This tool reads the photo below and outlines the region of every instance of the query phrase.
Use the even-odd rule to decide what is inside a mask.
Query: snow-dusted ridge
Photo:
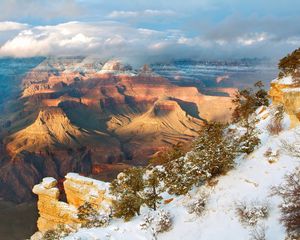
[[[173,224],[171,229],[167,232],[163,233],[157,235],[157,239],[168,240],[179,240],[183,239],[188,240],[218,240],[222,239],[239,240],[250,239],[249,235],[253,227],[243,225],[240,221],[236,213],[236,203],[241,202],[257,202],[267,203],[269,207],[269,216],[265,219],[259,220],[258,225],[263,224],[266,228],[266,239],[271,240],[283,240],[285,236],[285,231],[283,226],[279,223],[280,213],[278,207],[280,202],[280,198],[270,195],[270,190],[272,186],[276,186],[282,182],[284,175],[294,170],[299,164],[299,159],[288,155],[284,150],[282,146],[282,139],[293,143],[297,137],[297,132],[300,128],[289,129],[289,120],[286,115],[284,119],[284,131],[277,136],[270,136],[267,130],[267,126],[271,118],[272,113],[274,109],[270,107],[266,109],[261,108],[256,111],[257,117],[259,121],[257,127],[260,132],[261,144],[258,149],[248,156],[241,156],[236,159],[237,166],[226,175],[219,177],[218,182],[215,186],[211,187],[207,186],[195,187],[185,196],[171,196],[165,193],[163,194],[164,200],[174,198],[169,204],[162,204],[159,208],[169,211],[172,217]],[[140,226],[143,220],[143,215],[149,211],[148,208],[142,208],[142,216],[137,216],[128,222],[118,219],[114,219],[108,227],[103,228],[81,229],[65,238],[69,240],[81,239],[82,240],[94,240],[98,239],[105,240],[147,240],[154,239],[151,230],[142,230]],[[187,205],[196,199],[204,189],[210,193],[208,204],[204,213],[201,217],[188,213],[187,209]],[[278,153],[278,158],[271,162],[265,155],[266,151],[270,151]]]
[[[290,85],[294,84],[294,80],[292,76],[288,75],[290,76],[286,76],[281,78],[277,78],[271,81],[273,83],[285,85]]]

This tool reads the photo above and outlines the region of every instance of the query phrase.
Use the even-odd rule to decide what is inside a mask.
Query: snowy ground
[[[268,117],[258,123],[258,127],[261,131],[260,135],[262,143],[258,149],[250,155],[245,157],[241,157],[237,159],[237,166],[225,176],[220,177],[218,183],[213,187],[206,187],[210,193],[207,209],[201,217],[188,213],[186,205],[196,199],[200,191],[201,193],[201,187],[195,187],[190,193],[185,196],[176,197],[168,204],[163,204],[159,207],[169,211],[172,216],[173,225],[170,231],[164,233],[158,234],[157,239],[184,240],[218,240],[222,239],[239,240],[245,240],[250,239],[249,235],[253,227],[246,226],[240,223],[236,213],[236,202],[244,202],[260,201],[268,204],[270,208],[269,216],[258,223],[266,225],[266,240],[283,240],[285,235],[284,227],[279,223],[280,213],[278,207],[280,200],[278,197],[270,196],[270,188],[281,183],[285,174],[290,172],[299,165],[299,159],[289,156],[282,147],[282,140],[295,141],[297,129],[285,130],[278,136],[269,136],[267,132],[266,127],[270,117]],[[128,222],[125,223],[121,220],[113,220],[109,226],[105,228],[82,229],[66,238],[69,240],[99,240],[150,240],[154,239],[150,230],[142,230],[140,226],[144,216],[139,216]],[[264,154],[270,147],[273,152],[279,151],[279,156],[278,161],[270,163]],[[259,118],[267,114],[268,110],[261,112]],[[164,199],[169,199],[173,196],[164,195]],[[286,129],[289,124],[286,117],[285,122]],[[147,212],[146,207],[143,212]]]

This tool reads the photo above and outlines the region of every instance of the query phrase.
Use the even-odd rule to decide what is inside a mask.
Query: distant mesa
[[[127,72],[132,71],[132,67],[128,64],[123,64],[121,60],[109,60],[111,61],[107,61],[103,66],[100,72],[103,73],[110,73]]]

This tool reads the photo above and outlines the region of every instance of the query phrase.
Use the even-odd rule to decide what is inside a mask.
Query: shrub
[[[284,109],[282,105],[278,105],[280,106],[276,106],[275,112],[273,116],[272,117],[271,122],[268,124],[267,129],[271,136],[272,135],[278,135],[283,129],[282,122],[284,115]]]
[[[269,209],[268,204],[256,202],[249,203],[241,202],[242,203],[238,203],[236,207],[236,211],[241,223],[252,226],[256,225],[259,220],[268,217]]]
[[[296,132],[296,136],[294,141],[288,140],[290,141],[283,140],[281,141],[282,147],[285,153],[286,152],[288,155],[298,158],[300,157],[300,133],[298,132]]]
[[[68,236],[72,231],[71,229],[67,228],[67,226],[60,224],[56,229],[52,229],[45,232],[42,238],[42,240],[58,240],[63,239],[63,238]]]
[[[250,235],[250,240],[266,240],[266,229],[265,225],[260,225],[251,230]]]
[[[287,231],[289,239],[300,239],[300,168],[297,168],[293,173],[286,175],[284,183],[277,187],[273,187],[273,194],[279,195],[283,201],[279,207],[281,211],[281,221],[284,225]]]
[[[164,210],[159,210],[155,219],[155,229],[157,233],[160,233],[168,231],[171,227],[172,225],[172,221],[171,216],[169,212]]]
[[[188,213],[192,214],[193,213],[197,215],[198,216],[202,216],[206,208],[208,199],[208,193],[206,192],[202,192],[198,197],[197,199],[193,201],[189,204],[188,203],[187,210],[188,208]]]
[[[172,226],[172,220],[171,216],[169,212],[162,209],[159,210],[155,212],[148,212],[144,217],[143,221],[140,225],[142,229],[147,230],[145,229],[149,229],[152,231],[154,238],[159,233],[165,232],[169,230]]]
[[[269,163],[273,163],[278,161],[280,153],[279,154],[279,150],[273,151],[272,148],[268,148],[266,152],[264,154],[265,157],[267,158]]]
[[[56,229],[51,229],[53,230],[49,230],[45,232],[42,238],[42,240],[59,240],[61,239],[60,234]]]
[[[95,227],[103,227],[108,225],[110,220],[110,217],[107,215],[106,214],[102,214],[100,215],[97,210],[93,207],[91,203],[86,202],[78,208],[78,215],[77,213],[78,218],[82,223],[82,227],[90,228]]]

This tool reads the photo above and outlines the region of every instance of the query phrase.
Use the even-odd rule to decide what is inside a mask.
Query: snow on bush
[[[187,205],[187,209],[188,213],[193,214],[193,213],[197,215],[198,216],[202,216],[204,212],[206,209],[207,204],[209,195],[208,192],[204,191],[202,191],[197,198]]]
[[[87,202],[86,202],[78,208],[78,218],[82,223],[82,227],[92,228],[93,227],[104,227],[109,225],[110,220],[110,216],[107,214],[99,214],[97,210],[91,204]]]
[[[274,163],[278,161],[279,160],[279,156],[280,156],[279,150],[273,150],[272,148],[268,148],[266,152],[265,151],[264,155],[268,160],[269,163]]]
[[[140,225],[143,230],[147,230],[148,229],[152,231],[154,237],[159,233],[165,232],[169,230],[172,226],[172,220],[171,216],[169,212],[163,209],[161,209],[157,211],[149,211],[144,217],[143,221]]]
[[[267,129],[271,136],[272,135],[278,135],[283,129],[283,124],[284,112],[284,108],[282,105],[278,105],[273,108],[271,120],[268,125],[267,128]]]
[[[244,223],[242,224],[253,226],[257,224],[259,220],[263,219],[268,217],[269,209],[269,207],[267,203],[252,202],[250,203],[242,202],[236,204],[236,211],[241,223]]]
[[[283,201],[279,207],[281,211],[281,221],[284,225],[287,231],[288,235],[288,239],[300,239],[300,168],[297,168],[294,172],[290,174],[285,176],[285,182],[281,185],[277,187],[273,188],[273,193],[280,196]]]
[[[300,156],[300,133],[298,128],[295,132],[295,137],[294,141],[288,140],[283,140],[281,141],[282,145],[282,149],[283,149],[285,153],[291,156],[299,158]]]
[[[250,240],[266,240],[266,229],[265,225],[258,225],[258,226],[251,230],[250,235]]]
[[[71,232],[74,232],[74,229],[72,229],[66,225],[57,225],[59,226],[55,229],[52,229],[45,232],[41,240],[58,240],[63,239],[63,238],[68,236]]]

